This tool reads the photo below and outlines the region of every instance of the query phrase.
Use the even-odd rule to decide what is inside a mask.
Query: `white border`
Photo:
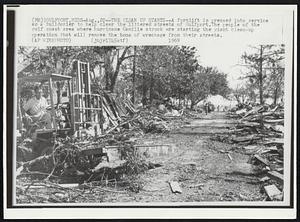
[[[296,209],[268,209],[263,209],[230,208],[147,208],[60,208],[45,208],[31,209],[32,208],[21,209],[6,209],[6,195],[4,195],[4,214],[5,218],[71,218],[270,218],[274,219],[285,218],[294,219],[296,215]],[[284,6],[272,6],[268,5],[267,7],[283,7],[286,9],[295,10],[295,34],[294,38],[295,56],[294,72],[295,90],[295,96],[296,98],[297,87],[296,83],[297,69],[297,47],[296,49],[297,43],[297,7],[292,5]],[[6,149],[3,149],[3,155],[4,159],[3,166],[3,171],[4,178],[3,182],[4,194],[6,194],[7,187],[6,186]],[[226,203],[210,202],[209,205],[224,205],[228,206],[233,205],[247,205],[247,202]],[[4,56],[4,74],[6,74],[6,41],[3,42]],[[294,204],[296,208],[296,169],[295,167],[294,176]],[[294,143],[294,162],[296,166],[296,134],[294,134],[295,138]],[[6,146],[6,127],[4,124],[4,129],[3,142],[5,148]],[[3,20],[6,25],[6,13],[7,7],[4,6]],[[4,101],[6,101],[6,85],[5,83],[3,88]],[[284,87],[287,93],[286,96],[290,94],[290,87]],[[6,102],[4,108],[4,113],[3,117],[6,121]],[[211,6],[202,6],[212,10],[217,5]],[[6,38],[6,28],[4,24],[3,30],[5,40]],[[289,173],[289,169],[287,169],[285,164],[285,176]],[[177,205],[192,205],[185,203],[173,203]],[[224,7],[234,7],[235,10],[242,6],[226,6]],[[271,201],[270,206],[274,205],[278,206],[279,204]],[[259,10],[264,7],[263,5],[255,6]],[[132,205],[144,205],[140,203],[135,203]],[[6,81],[6,75],[4,75],[4,84]],[[295,98],[295,113],[297,101]],[[152,204],[155,205],[162,205],[163,203]],[[169,202],[168,206],[173,206]],[[295,120],[298,117],[295,114]],[[202,201],[201,205],[206,203]],[[260,204],[265,205],[265,203],[258,203]],[[256,201],[254,205],[258,205]],[[106,206],[113,204],[105,204]],[[44,5],[41,7],[48,7]],[[123,203],[119,205],[125,205]]]

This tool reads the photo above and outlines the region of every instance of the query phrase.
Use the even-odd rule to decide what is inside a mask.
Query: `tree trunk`
[[[135,81],[136,75],[136,46],[134,46],[134,50],[133,65],[133,78],[132,82],[133,80],[132,93],[132,102],[134,105],[135,101],[135,89],[136,79]]]
[[[106,52],[104,61],[105,77],[105,88],[106,90],[110,90],[111,86],[110,81],[112,72],[111,74],[111,67],[110,60],[111,52],[109,51],[107,52]]]
[[[56,83],[57,87],[57,104],[60,104],[61,102],[61,95],[60,82],[58,82]]]
[[[143,72],[143,81],[142,96],[142,103],[144,107],[147,103],[147,84],[146,79],[145,72]]]
[[[277,103],[278,92],[277,87],[274,92],[274,97],[273,104],[276,105]]]
[[[178,108],[180,108],[181,104],[181,95],[179,91],[178,98]]]
[[[260,68],[259,73],[259,86],[260,100],[260,104],[262,105],[264,104],[263,97],[263,75],[262,71],[263,59],[263,47],[261,44],[260,49],[260,59],[259,70]]]
[[[195,105],[196,105],[196,102],[191,100],[191,102],[190,109],[193,110]]]
[[[154,97],[154,74],[152,71],[151,75],[150,86],[150,97],[149,95],[150,104],[152,104]]]

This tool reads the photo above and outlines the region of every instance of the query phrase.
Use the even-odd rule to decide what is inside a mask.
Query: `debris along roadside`
[[[255,166],[262,168],[259,181],[262,183],[262,189],[268,196],[268,200],[282,200],[283,198],[282,192],[283,188],[283,155],[284,117],[283,107],[278,106],[272,107],[265,105],[246,109],[232,110],[226,114],[228,118],[234,118],[238,120],[238,122],[234,127],[229,129],[228,134],[217,135],[211,138],[214,140],[234,144],[234,151],[249,155],[249,163]]]
[[[137,139],[141,137],[146,133],[166,133],[171,129],[180,125],[181,119],[171,121],[165,117],[164,113],[154,109],[137,111],[129,115],[123,116],[120,121],[105,132],[105,134],[99,136],[82,131],[79,137],[55,137],[51,144],[48,140],[47,146],[42,155],[34,152],[36,148],[42,149],[46,143],[35,144],[33,147],[30,137],[20,142],[18,146],[19,158],[17,164],[17,200],[21,203],[26,200],[32,202],[72,202],[77,201],[75,197],[79,195],[81,200],[90,198],[85,192],[86,188],[93,189],[102,189],[103,193],[107,189],[111,192],[124,192],[128,189],[135,192],[139,190],[139,185],[135,178],[141,173],[149,169],[153,169],[162,165],[150,162],[145,152],[145,148],[158,146],[168,147],[168,144],[160,144],[142,145],[136,143]],[[38,197],[40,192],[45,192],[43,197]],[[32,198],[28,199],[29,194]],[[51,195],[54,191],[55,195]]]

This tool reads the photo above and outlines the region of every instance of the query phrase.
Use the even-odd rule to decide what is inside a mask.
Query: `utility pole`
[[[134,50],[133,65],[133,81],[132,79],[133,83],[132,96],[132,103],[135,104],[135,90],[136,86],[135,88],[136,82],[136,46],[134,46]]]
[[[263,97],[263,73],[262,69],[263,71],[262,65],[263,67],[263,45],[260,45],[260,57],[259,72],[259,86],[260,100],[260,104],[262,105],[264,104]]]

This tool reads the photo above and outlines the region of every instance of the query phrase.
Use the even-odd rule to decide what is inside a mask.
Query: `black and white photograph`
[[[37,218],[44,214],[52,218],[59,218],[52,210],[65,210],[75,217],[84,218],[115,218],[121,215],[128,217],[139,214],[141,218],[152,218],[185,217],[185,210],[192,212],[189,217],[201,218],[217,216],[212,212],[221,208],[230,219],[232,210],[242,210],[232,218],[267,218],[286,217],[279,211],[285,209],[289,219],[293,217],[295,204],[295,179],[294,103],[295,53],[294,30],[295,7],[238,6],[234,7],[157,5],[146,6],[128,5],[120,7],[112,5],[83,6],[38,6],[29,5],[9,10],[8,23],[15,24],[15,33],[8,26],[6,64],[8,85],[3,88],[7,95],[7,117],[7,146],[4,150],[6,207],[10,218],[21,218],[20,214],[9,213],[16,209],[37,211]],[[265,216],[257,214],[255,210],[265,210]]]
[[[215,66],[202,65],[201,48],[186,46],[130,46],[118,47],[114,46],[94,47],[18,47],[18,104],[16,204],[47,203],[184,202],[223,201],[282,201],[284,197],[283,186],[284,89],[284,45],[256,45],[243,49],[237,64],[225,64],[231,60],[224,61],[219,68],[217,55]],[[227,65],[241,72],[234,76],[237,85],[232,89],[233,82],[222,68]]]

